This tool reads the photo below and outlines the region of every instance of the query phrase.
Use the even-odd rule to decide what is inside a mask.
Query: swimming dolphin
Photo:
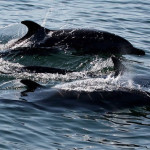
[[[65,74],[74,72],[76,71],[63,69],[49,67],[39,66],[25,66],[21,68],[19,68],[21,69],[17,71],[23,72],[27,71],[25,72],[36,73],[56,73],[65,75]],[[119,75],[120,74],[122,75],[124,72],[126,68],[125,67],[117,57],[113,56],[112,55],[111,59],[113,63],[114,67],[114,75],[115,77]]]
[[[17,73],[21,73],[25,72],[32,73],[47,73],[56,74],[60,74],[65,75],[65,74],[74,72],[74,71],[63,69],[50,67],[38,66],[25,66],[21,67],[14,67],[12,68],[13,72],[12,71],[8,71],[4,72],[5,71],[0,71],[1,74],[9,74],[7,75],[14,73],[14,72]]]
[[[20,22],[28,27],[28,31],[26,35],[14,43],[11,47],[15,46],[15,45],[23,43],[24,44],[30,42],[29,46],[31,49],[34,48],[49,48],[53,50],[54,49],[59,47],[62,49],[69,50],[74,49],[77,53],[82,54],[118,54],[122,55],[126,54],[145,55],[145,53],[143,50],[133,47],[133,46],[130,42],[123,38],[119,36],[112,33],[107,32],[98,30],[82,29],[66,29],[54,30],[50,30],[41,26],[35,22],[26,20],[27,21],[24,21]],[[23,45],[20,46],[23,47]]]
[[[65,106],[70,107],[79,107],[98,108],[102,108],[112,110],[122,109],[126,108],[130,108],[140,106],[150,106],[150,93],[139,90],[126,88],[122,88],[111,90],[104,90],[106,89],[96,91],[88,92],[84,91],[66,90],[54,88],[47,88],[35,82],[30,80],[25,79],[20,82],[27,86],[27,90],[23,92],[22,93],[21,97],[29,102],[41,102],[46,103],[46,105],[54,106],[58,106],[65,107]]]
[[[17,73],[27,72],[32,73],[45,73],[60,74],[64,75],[68,73],[76,72],[75,70],[71,70],[56,68],[51,67],[39,66],[23,66],[21,67],[12,67],[13,72],[9,71],[8,72],[0,71],[1,74],[10,74],[14,73],[14,71]],[[124,72],[126,68],[124,66],[118,58],[114,56],[112,56],[111,59],[114,65],[114,72],[113,76],[115,76],[115,77],[119,75],[120,74],[122,75]],[[86,73],[90,76],[92,76],[92,72],[88,72]]]
[[[21,70],[18,71],[22,72],[37,73],[53,73],[51,74],[55,73],[64,75],[68,73],[72,73],[74,71],[63,69],[49,67],[39,66],[26,66],[19,69]]]

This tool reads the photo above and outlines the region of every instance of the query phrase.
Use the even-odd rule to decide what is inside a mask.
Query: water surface
[[[146,56],[123,56],[124,63],[128,69],[124,76],[116,79],[109,77],[105,79],[100,79],[101,70],[108,66],[112,67],[112,63],[110,59],[103,59],[98,56],[74,56],[67,54],[63,54],[48,56],[9,56],[0,59],[0,65],[1,71],[13,71],[12,67],[24,65],[40,65],[56,67],[74,70],[78,70],[76,73],[65,75],[39,74],[21,73],[13,73],[9,75],[0,74],[0,97],[1,101],[0,106],[0,149],[19,149],[23,150],[38,149],[42,150],[51,149],[63,150],[67,149],[71,150],[75,149],[80,150],[112,149],[116,150],[125,149],[150,149],[149,138],[150,140],[150,107],[144,107],[120,110],[114,111],[94,111],[87,109],[76,109],[51,107],[34,103],[23,102],[20,98],[20,92],[26,89],[20,82],[20,79],[29,78],[47,86],[51,87],[67,83],[74,84],[64,88],[75,88],[79,90],[95,90],[103,87],[104,88],[112,84],[115,85],[131,87],[140,89],[144,91],[149,91],[150,84],[149,80],[150,74],[150,55],[149,51],[150,47],[149,43],[150,35],[150,9],[149,11],[150,2],[138,0],[133,1],[129,0],[124,1],[118,0],[114,1],[110,0],[82,0],[84,1],[74,0],[67,1],[61,0],[40,1],[34,0],[29,1],[27,0],[14,1],[0,0],[0,16],[1,20],[0,25],[0,38],[1,50],[7,42],[23,36],[27,30],[24,26],[19,23],[23,20],[32,20],[50,29],[77,28],[86,28],[103,30],[114,33],[123,37],[131,42],[134,46],[145,50]],[[95,77],[89,77],[87,73],[88,70],[95,72]],[[138,83],[133,82],[135,77],[139,77]]]

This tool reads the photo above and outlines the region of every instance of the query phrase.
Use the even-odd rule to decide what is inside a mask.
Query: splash
[[[101,90],[110,91],[116,90],[121,88],[136,89],[141,89],[141,87],[136,84],[135,85],[132,81],[131,83],[130,80],[125,82],[122,81],[122,77],[120,76],[116,77],[116,78],[110,75],[109,75],[104,78],[103,77],[99,78],[93,78],[78,80],[69,83],[61,84],[54,86],[54,88],[56,88],[65,90],[84,91],[89,92]]]
[[[57,85],[53,87],[56,88],[67,90],[83,91],[89,91],[87,92],[92,91],[103,90],[107,90],[109,91],[115,89],[120,88],[121,85],[117,83],[119,83],[119,78],[117,78],[111,77],[110,75],[105,78],[93,78],[75,81],[69,83]]]
[[[15,24],[11,24],[7,26],[0,28],[0,42],[1,40],[0,44],[0,48],[1,52],[3,49],[4,51],[10,48],[13,43],[15,42],[21,37],[25,35],[27,31],[26,27],[18,23],[13,23]]]
[[[49,14],[53,11],[53,8],[50,7],[47,12],[41,25],[41,26],[45,27]]]

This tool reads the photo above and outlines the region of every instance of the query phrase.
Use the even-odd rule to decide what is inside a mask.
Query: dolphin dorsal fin
[[[113,56],[111,58],[114,65],[115,76],[118,76],[119,74],[123,74],[123,72],[127,69],[125,67],[117,57]]]
[[[39,30],[42,29],[43,29],[45,28],[40,25],[32,21],[26,20],[24,21],[21,22],[21,23],[27,26],[28,30],[27,34],[26,35],[25,34],[26,38],[31,36]]]
[[[27,34],[17,41],[11,46],[15,46],[13,45],[18,44],[25,40],[29,38],[37,32],[39,31],[37,30],[42,30],[46,33],[50,32],[50,30],[45,28],[38,24],[32,21],[26,20],[24,21],[21,22],[21,23],[27,26],[28,30]]]
[[[43,87],[43,86],[31,80],[27,79],[22,79],[20,82],[25,85],[26,85],[28,90],[31,91],[33,91],[37,88]]]

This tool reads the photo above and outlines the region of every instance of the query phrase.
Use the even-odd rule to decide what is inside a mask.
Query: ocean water
[[[111,69],[105,72],[105,68],[112,68],[112,63],[110,58],[102,58],[99,56],[76,56],[69,54],[63,53],[46,56],[32,55],[34,56],[14,55],[10,55],[0,58],[0,136],[0,149],[25,150],[37,149],[40,150],[47,150],[51,149],[58,150],[87,150],[108,149],[113,150],[128,149],[145,150],[150,149],[150,107],[147,106],[123,109],[94,111],[89,109],[58,107],[52,107],[48,105],[40,104],[33,102],[24,101],[21,96],[21,92],[27,89],[20,81],[22,79],[31,79],[49,88],[54,87],[62,88],[72,90],[83,90],[88,91],[102,89],[110,89],[116,87],[125,87],[139,89],[143,91],[150,91],[150,47],[149,43],[150,37],[150,1],[135,0],[135,1],[128,0],[124,1],[120,0],[92,0],[69,0],[71,1],[59,0],[40,1],[34,0],[15,0],[11,1],[5,0],[0,0],[0,19],[0,47],[1,51],[6,51],[5,47],[26,33],[27,29],[20,22],[24,20],[32,20],[50,29],[77,28],[85,28],[102,30],[114,33],[123,37],[131,42],[134,46],[142,49],[146,52],[146,56],[131,56],[127,55],[122,57],[121,60],[127,69],[123,75],[116,78],[110,76]],[[37,65],[55,67],[76,70],[75,73],[64,75],[52,74],[18,73],[14,69],[26,65]],[[90,70],[95,75],[91,77],[87,74]],[[46,94],[41,92],[40,98],[44,98]],[[104,73],[107,74],[106,78],[99,77]],[[32,101],[33,97],[28,97]],[[7,75],[1,72],[7,72]]]

